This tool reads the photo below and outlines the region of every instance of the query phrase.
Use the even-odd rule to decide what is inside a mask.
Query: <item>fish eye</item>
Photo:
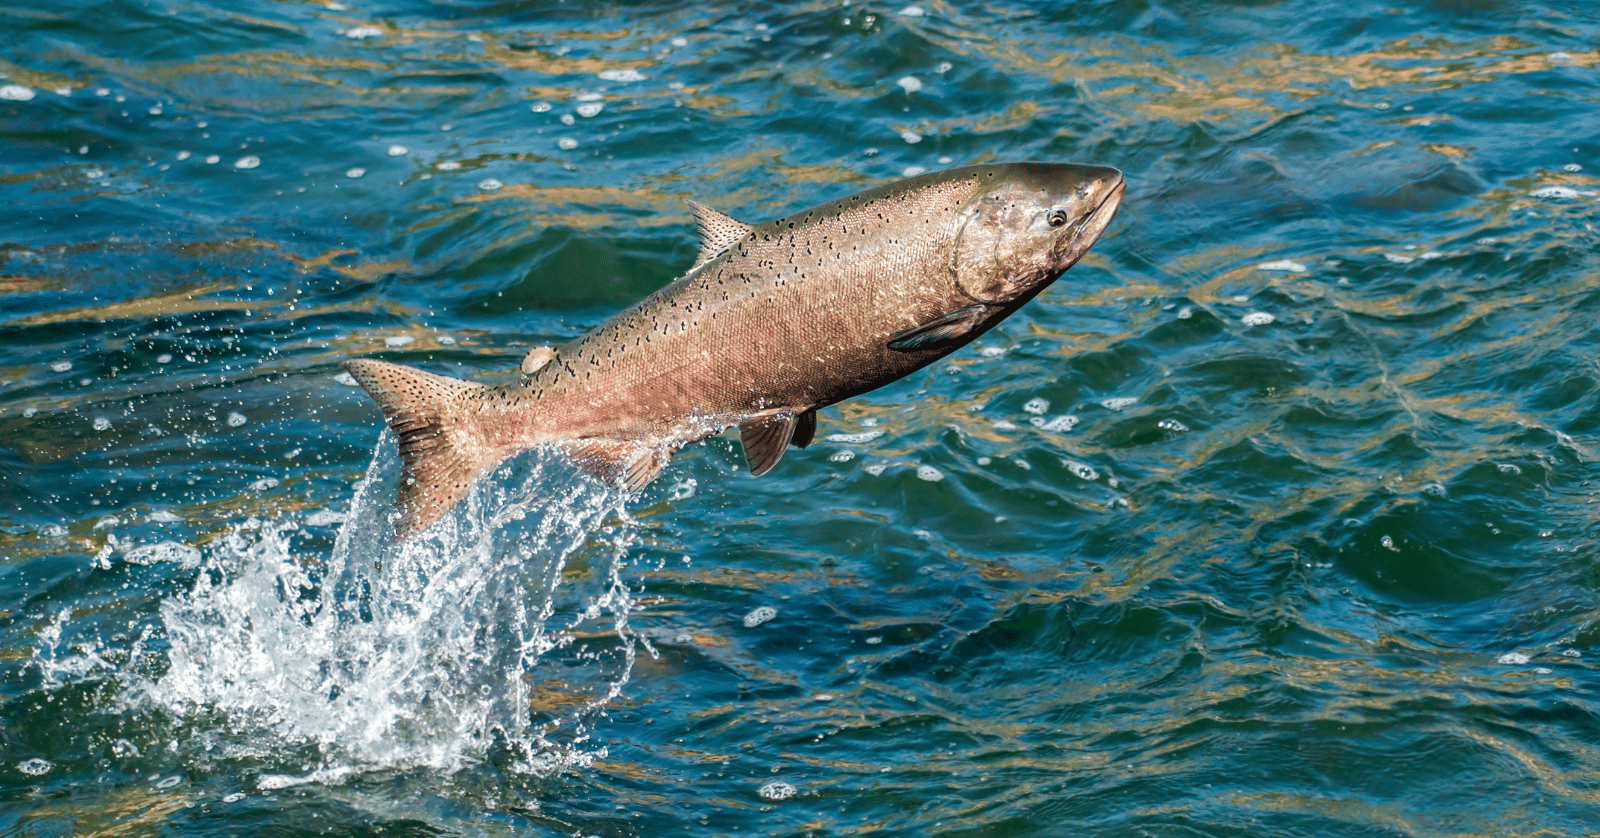
[[[1066,213],[1059,209],[1050,211],[1048,218],[1048,223],[1051,228],[1058,228],[1064,226],[1067,222],[1067,218]]]

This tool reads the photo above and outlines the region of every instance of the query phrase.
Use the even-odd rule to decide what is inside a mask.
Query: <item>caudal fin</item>
[[[342,364],[378,405],[388,425],[398,437],[402,468],[397,504],[402,516],[396,533],[403,538],[423,531],[464,497],[473,479],[500,461],[505,454],[484,443],[480,434],[467,420],[470,395],[485,388],[481,384],[432,374],[409,367],[368,359],[354,359]]]

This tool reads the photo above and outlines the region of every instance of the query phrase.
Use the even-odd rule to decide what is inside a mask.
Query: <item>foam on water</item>
[[[475,488],[461,509],[422,535],[395,545],[390,518],[399,468],[392,438],[386,435],[328,555],[298,551],[295,521],[251,521],[208,546],[195,587],[162,603],[160,614],[168,643],[163,674],[147,680],[129,675],[129,699],[136,707],[161,709],[222,739],[219,757],[294,753],[291,761],[269,764],[256,781],[263,790],[307,783],[336,783],[370,770],[420,769],[450,772],[489,761],[506,771],[539,775],[594,759],[586,747],[588,718],[620,691],[631,670],[635,644],[625,622],[633,602],[617,571],[633,537],[621,496],[578,475],[554,456],[537,451],[514,459]],[[563,573],[574,560],[592,569],[564,583]],[[219,733],[217,714],[228,720]]]

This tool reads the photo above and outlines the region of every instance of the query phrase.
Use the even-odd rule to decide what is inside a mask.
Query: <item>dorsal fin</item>
[[[781,458],[794,435],[797,417],[791,413],[780,413],[773,415],[760,417],[749,420],[740,425],[741,439],[747,463],[752,475],[759,477],[774,467]]]
[[[688,202],[693,212],[700,244],[700,250],[691,271],[711,261],[730,247],[750,234],[751,226],[738,221],[723,213],[694,201]]]

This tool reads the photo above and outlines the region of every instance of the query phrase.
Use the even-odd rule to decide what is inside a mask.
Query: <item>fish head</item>
[[[1022,163],[975,168],[981,186],[958,214],[958,228],[949,266],[960,293],[983,304],[1003,304],[1035,294],[1077,262],[1107,227],[1119,204],[1126,185],[1121,172],[1114,168],[1076,164]]]

